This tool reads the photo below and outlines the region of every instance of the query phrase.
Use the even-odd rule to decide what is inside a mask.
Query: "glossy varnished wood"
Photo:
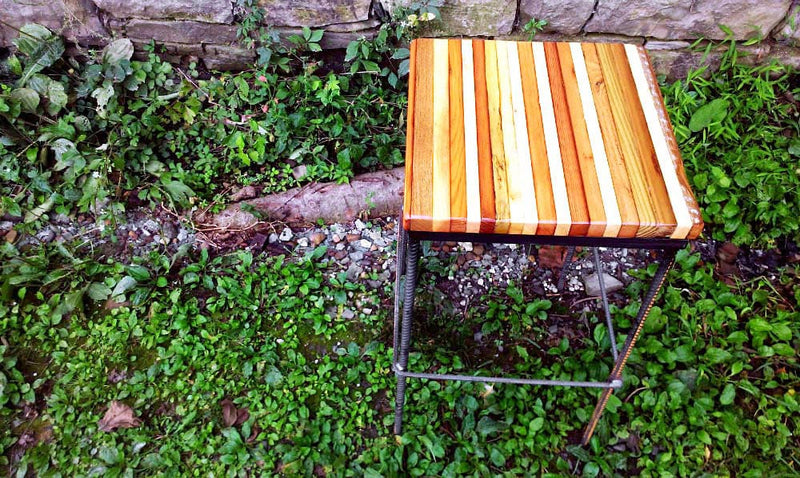
[[[703,230],[699,208],[692,194],[653,71],[643,47],[618,44],[514,42],[474,40],[420,39],[411,44],[406,181],[403,226],[413,231],[554,236],[693,239]]]

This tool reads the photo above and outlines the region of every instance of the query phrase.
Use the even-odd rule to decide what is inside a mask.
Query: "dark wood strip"
[[[563,168],[568,195],[568,200],[572,222],[569,234],[571,236],[587,236],[590,224],[590,218],[584,188],[569,108],[567,102],[563,77],[560,66],[559,52],[556,43],[546,42],[544,47],[549,77]]]
[[[485,68],[485,42],[481,40],[473,40],[473,54],[474,72],[478,145],[479,182],[480,186],[481,221],[480,233],[495,233],[495,206],[494,183],[492,165],[492,148],[489,124],[488,99]]]
[[[637,237],[658,237],[669,236],[676,226],[676,222],[659,166],[642,108],[639,101],[634,101],[636,88],[624,48],[622,44],[596,44],[604,76],[606,80],[615,124],[639,217],[640,225]]]
[[[466,186],[466,168],[464,122],[463,85],[461,40],[452,38],[449,42],[449,74],[450,83],[449,87],[450,97],[449,105],[450,129],[450,198],[451,221],[450,230],[454,232],[465,232],[466,228],[467,209]]]
[[[619,237],[630,238],[636,236],[639,228],[639,219],[619,140],[615,126],[606,83],[600,63],[595,44],[591,43],[583,43],[582,48],[593,95],[608,162],[621,219],[622,225],[619,232]]]
[[[433,41],[429,39],[419,39],[416,43],[417,48],[416,55],[416,77],[414,117],[412,176],[410,219],[410,230],[432,231],[433,154]]]

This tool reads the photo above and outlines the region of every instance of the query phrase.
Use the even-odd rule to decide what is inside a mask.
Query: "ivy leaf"
[[[40,101],[40,96],[36,91],[30,88],[16,88],[10,95],[11,99],[19,103],[24,110],[32,113],[36,111]]]
[[[195,195],[193,190],[182,182],[176,180],[172,180],[164,184],[166,190],[172,200],[181,205],[186,205],[189,203],[189,199]]]
[[[704,356],[706,360],[712,364],[716,364],[724,362],[731,358],[731,353],[725,350],[716,347],[708,348]]]
[[[735,397],[735,387],[732,383],[728,383],[723,390],[720,396],[720,403],[723,405],[730,405],[733,401]]]
[[[99,301],[105,300],[108,298],[112,291],[109,287],[104,284],[100,282],[93,282],[87,290],[87,293],[92,300]]]
[[[132,58],[134,51],[134,47],[130,39],[124,38],[113,41],[110,43],[103,49],[102,58],[103,63],[110,65],[118,65],[123,61],[128,61]]]
[[[20,36],[14,42],[20,52],[28,57],[25,68],[22,73],[21,77],[16,84],[19,86],[24,86],[32,75],[54,64],[63,54],[65,50],[63,42],[60,37],[54,35],[50,30],[43,26],[36,24],[27,24],[20,29]]]
[[[689,129],[693,132],[698,132],[710,125],[712,123],[721,121],[727,116],[728,112],[729,102],[723,98],[718,98],[700,107],[692,116],[689,123]]]

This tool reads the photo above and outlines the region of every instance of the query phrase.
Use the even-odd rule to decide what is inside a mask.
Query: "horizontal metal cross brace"
[[[441,374],[410,372],[401,370],[398,364],[395,364],[394,369],[398,377],[406,377],[436,380],[451,380],[475,382],[506,383],[527,385],[548,386],[582,387],[591,388],[611,388],[618,389],[622,387],[622,379],[616,379],[606,382],[569,381],[555,380],[530,379],[503,377],[493,377],[465,375],[451,374]]]

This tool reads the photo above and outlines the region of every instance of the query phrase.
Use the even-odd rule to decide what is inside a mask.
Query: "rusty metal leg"
[[[668,272],[674,261],[676,251],[664,251],[664,254],[648,291],[643,300],[632,328],[627,337],[621,353],[615,363],[609,378],[610,382],[621,380],[623,371],[632,350],[640,334],[646,319],[658,293],[662,286]],[[608,388],[603,390],[590,420],[583,434],[582,445],[587,445],[593,434],[601,415],[607,404],[613,388]]]
[[[399,436],[402,432],[403,408],[405,400],[406,380],[408,378],[396,372],[403,372],[407,370],[411,336],[411,325],[417,274],[417,264],[419,256],[419,242],[411,239],[406,235],[406,268],[402,320],[400,326],[399,355],[393,365],[397,376],[396,404],[395,413],[394,433]]]
[[[566,275],[567,271],[571,268],[572,259],[576,250],[576,246],[568,246],[565,258],[562,266],[557,285],[557,289],[559,293],[563,292],[564,284],[565,286]]]
[[[405,273],[406,263],[407,232],[402,226],[402,214],[398,220],[397,246],[396,259],[396,271],[394,295],[394,308],[393,315],[394,319],[393,334],[393,359],[392,364],[397,363],[397,356],[399,344],[401,310],[403,277]]]

